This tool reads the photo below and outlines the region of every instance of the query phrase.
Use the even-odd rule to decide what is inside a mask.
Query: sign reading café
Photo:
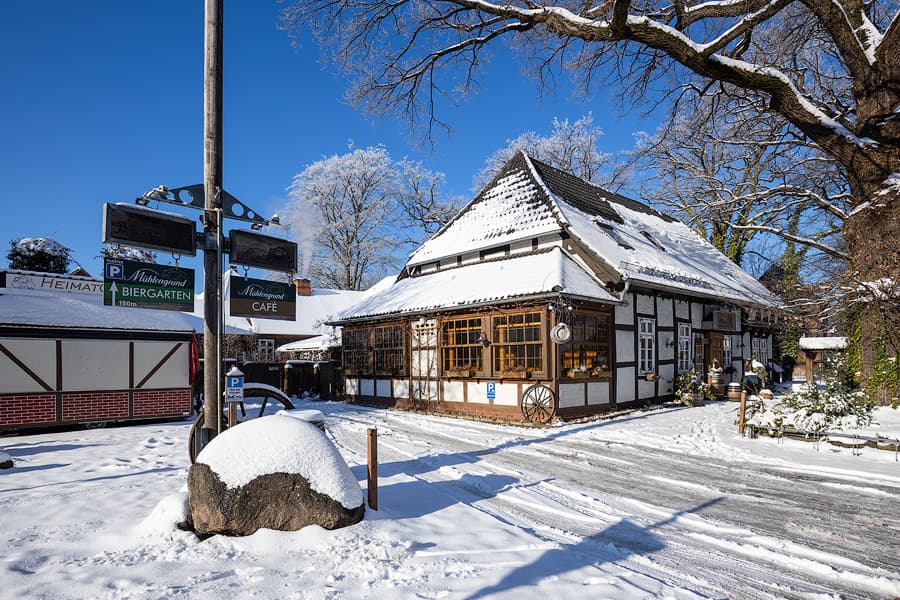
[[[243,277],[232,276],[230,280],[230,315],[237,316],[295,321],[296,317],[296,292],[293,285],[279,282]]]

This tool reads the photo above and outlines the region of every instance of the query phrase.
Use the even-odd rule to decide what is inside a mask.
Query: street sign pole
[[[219,194],[222,189],[222,84],[223,0],[205,0],[204,55],[204,221],[205,248],[204,255],[204,386],[204,436],[203,445],[221,431],[222,375],[222,305],[221,291],[223,238],[221,204]]]

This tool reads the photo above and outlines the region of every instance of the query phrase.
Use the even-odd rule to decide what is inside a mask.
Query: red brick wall
[[[70,392],[62,394],[62,421],[97,421],[128,417],[128,391],[108,392]]]
[[[51,423],[56,420],[55,409],[56,411],[55,394],[32,394],[30,395],[16,395],[0,397],[0,425],[19,425],[45,423]]]
[[[133,411],[135,417],[139,417],[188,414],[192,412],[192,401],[190,388],[177,389],[134,391],[133,400]]]

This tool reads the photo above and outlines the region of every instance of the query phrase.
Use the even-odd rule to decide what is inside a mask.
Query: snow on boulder
[[[291,531],[313,524],[329,529],[344,527],[362,521],[365,506],[361,489],[346,463],[332,443],[314,426],[302,420],[282,415],[272,415],[245,422],[224,432],[212,440],[198,456],[188,475],[188,493],[193,526],[199,534],[249,535],[261,528]]]
[[[0,469],[5,469],[13,467],[13,461],[10,455],[4,452],[0,452]]]

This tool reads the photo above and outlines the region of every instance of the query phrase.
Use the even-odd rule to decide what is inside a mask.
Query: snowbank
[[[261,475],[275,473],[289,473],[302,475],[309,483],[311,488],[336,500],[347,509],[359,507],[363,502],[362,492],[355,478],[343,458],[329,440],[313,425],[295,418],[279,415],[273,415],[247,421],[220,434],[198,455],[197,462],[208,465],[229,488],[243,486]]]

